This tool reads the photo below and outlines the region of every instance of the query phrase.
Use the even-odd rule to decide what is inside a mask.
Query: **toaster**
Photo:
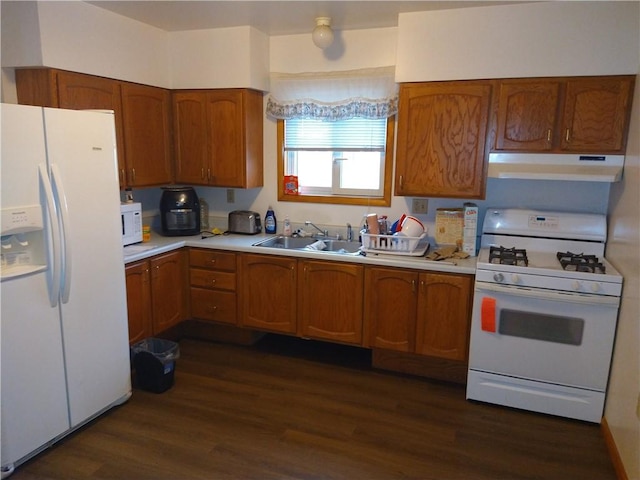
[[[262,229],[260,216],[257,212],[242,210],[237,210],[229,213],[228,220],[228,231],[231,233],[250,234],[249,235],[261,233]]]

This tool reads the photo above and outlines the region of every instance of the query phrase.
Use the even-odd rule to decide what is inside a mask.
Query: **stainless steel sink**
[[[252,244],[255,246],[286,249],[293,250],[302,250],[307,249],[321,252],[343,254],[355,254],[359,252],[361,244],[358,242],[351,242],[334,239],[326,239],[303,237],[291,237],[277,236]],[[309,246],[321,240],[324,245],[322,248],[314,248]]]

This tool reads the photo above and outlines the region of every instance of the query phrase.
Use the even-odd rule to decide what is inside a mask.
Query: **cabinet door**
[[[181,91],[172,93],[174,140],[175,170],[176,181],[180,183],[203,185],[207,184],[208,161],[206,103],[206,92]]]
[[[297,285],[297,271],[296,260],[292,258],[264,255],[242,254],[240,276],[241,280],[240,301],[240,324],[245,327],[253,327],[268,331],[295,334],[297,327],[297,301],[296,297]]]
[[[126,279],[128,320],[129,332],[129,343],[133,344],[153,335],[150,282],[149,262],[146,260],[127,265],[125,269]]]
[[[170,136],[170,95],[168,90],[137,84],[122,83],[121,88],[125,154],[127,166],[127,185],[135,187],[141,187],[166,184],[172,182],[172,166]]]
[[[299,308],[301,325],[298,332],[301,336],[359,345],[363,344],[363,267],[358,265],[319,261],[302,261],[299,265],[303,268],[299,279]]]
[[[185,271],[186,265],[184,251],[181,250],[154,257],[150,260],[153,321],[153,331],[155,335],[181,322],[186,317],[186,288],[187,284]]]
[[[250,188],[262,186],[263,182],[262,149],[262,95],[257,91],[238,89],[213,90],[207,93],[206,116],[209,161],[207,175],[209,184],[215,186]]]
[[[452,274],[422,273],[420,277],[420,290],[419,294],[416,335],[416,353],[431,356],[463,361],[467,360],[472,286],[472,277]]]
[[[365,272],[365,286],[364,317],[369,322],[370,340],[369,346],[405,352],[413,352],[415,343],[415,332],[418,282],[418,274],[414,272],[383,268],[367,268]]]
[[[501,81],[499,93],[497,134],[496,145],[496,150],[527,151],[547,151],[552,149],[557,115],[560,82],[554,81],[513,81]]]
[[[113,110],[115,115],[115,122],[117,149],[118,163],[121,187],[126,186],[126,157],[124,145],[124,139],[120,82],[105,78],[69,72],[57,71],[58,103],[59,108],[78,109],[96,109]]]
[[[566,97],[563,114],[561,148],[568,151],[604,153],[624,153],[625,149],[633,83],[633,77],[603,77],[601,78],[575,79],[567,81]]]
[[[242,133],[243,129],[242,101],[241,92],[236,90],[222,90],[209,92],[207,96],[206,113],[209,144],[209,166],[208,173],[209,183],[215,186],[242,187],[244,175],[244,149]]]
[[[395,190],[397,195],[407,195],[466,198],[482,198],[484,194],[486,172],[485,157],[485,145],[492,86],[490,82],[435,82],[420,84],[403,84],[400,88]]]

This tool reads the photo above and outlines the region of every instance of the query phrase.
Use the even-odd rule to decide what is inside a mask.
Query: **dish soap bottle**
[[[286,237],[291,237],[292,235],[292,229],[289,217],[288,216],[284,218],[283,231],[283,235]]]
[[[277,223],[275,214],[271,206],[269,206],[265,217],[265,232],[268,234],[275,234],[277,229]]]

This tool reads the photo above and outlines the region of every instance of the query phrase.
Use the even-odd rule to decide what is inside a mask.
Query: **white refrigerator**
[[[3,479],[17,466],[111,407],[124,403],[131,395],[126,298],[114,121],[113,112],[76,111],[6,104],[0,104],[1,154],[0,158],[2,229],[1,307],[1,465]]]

